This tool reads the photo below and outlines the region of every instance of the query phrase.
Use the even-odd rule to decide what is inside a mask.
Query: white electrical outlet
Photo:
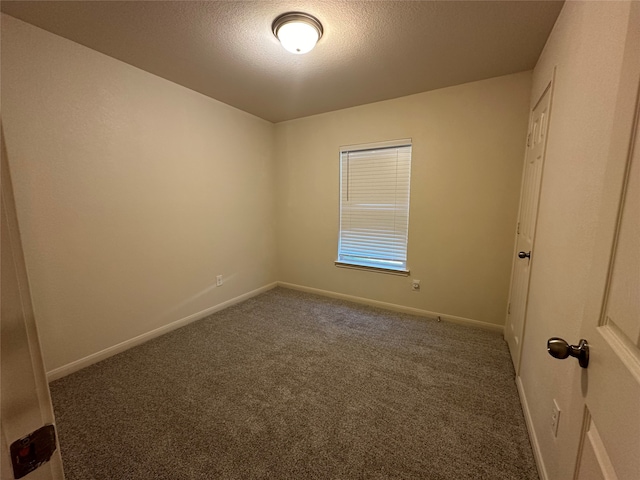
[[[560,417],[561,410],[560,409],[558,405],[556,400],[554,398],[553,403],[553,407],[551,419],[551,426],[554,437],[557,437],[558,428]]]
[[[221,275],[217,275],[216,278],[216,286],[221,286],[223,283],[223,276]]]
[[[412,289],[415,291],[419,291],[420,289],[420,280],[416,279],[413,279],[412,282]]]

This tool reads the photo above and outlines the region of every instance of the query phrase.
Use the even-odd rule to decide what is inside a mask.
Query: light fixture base
[[[273,21],[272,26],[272,31],[274,35],[278,38],[277,33],[280,27],[287,23],[298,21],[310,24],[316,28],[318,32],[318,39],[319,41],[323,34],[323,29],[322,25],[318,19],[311,15],[307,14],[303,12],[288,12],[279,16]]]
[[[312,16],[302,12],[288,12],[277,17],[272,24],[272,32],[286,50],[295,54],[303,54],[311,51],[322,36],[323,32],[323,28],[319,20]]]

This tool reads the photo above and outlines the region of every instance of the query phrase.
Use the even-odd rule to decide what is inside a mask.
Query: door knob
[[[547,349],[549,354],[555,358],[561,359],[565,359],[571,356],[577,358],[581,367],[583,368],[587,368],[589,361],[589,347],[587,342],[585,339],[581,339],[578,345],[569,345],[563,338],[553,337],[547,341]]]
[[[518,253],[518,257],[522,259],[526,258],[530,258],[531,257],[531,253],[530,251],[528,252],[521,251]]]

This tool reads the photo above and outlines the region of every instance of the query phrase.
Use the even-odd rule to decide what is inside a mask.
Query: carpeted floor
[[[277,288],[52,383],[51,388],[67,480],[186,479],[493,479],[538,479],[514,381],[514,374],[506,345],[499,333],[382,310],[286,289]]]

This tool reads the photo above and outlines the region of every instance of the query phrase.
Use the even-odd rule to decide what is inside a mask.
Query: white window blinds
[[[339,263],[406,272],[410,187],[411,157],[411,144],[410,140],[399,142],[341,148],[341,176],[340,231],[337,263]]]

